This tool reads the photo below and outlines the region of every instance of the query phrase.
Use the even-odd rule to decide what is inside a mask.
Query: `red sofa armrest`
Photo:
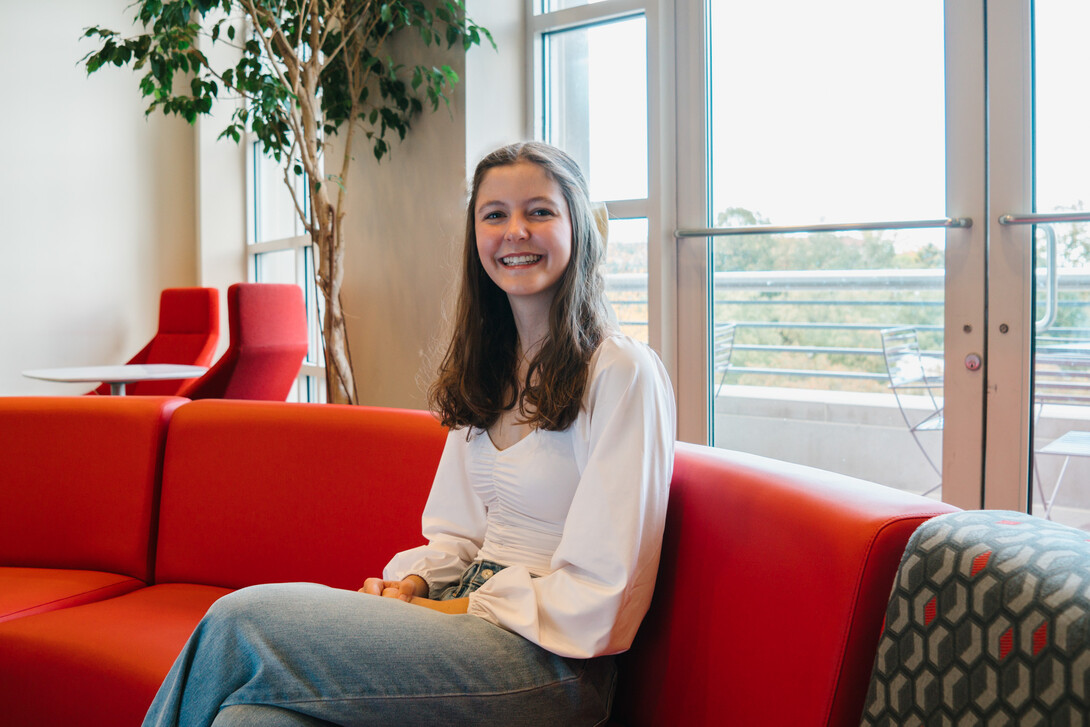
[[[932,500],[844,476],[739,453],[685,444],[678,445],[666,531],[655,597],[630,653],[624,655],[614,719],[624,725],[858,725],[885,607],[899,559],[912,532],[929,517],[957,509]]]

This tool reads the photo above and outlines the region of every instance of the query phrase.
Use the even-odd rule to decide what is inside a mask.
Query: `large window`
[[[570,152],[587,175],[592,199],[606,205],[610,216],[605,273],[608,294],[623,330],[641,341],[650,341],[649,254],[650,176],[648,126],[647,17],[640,4],[609,2],[590,3],[571,0],[535,3],[529,46],[533,48],[536,84],[533,115],[536,136]]]

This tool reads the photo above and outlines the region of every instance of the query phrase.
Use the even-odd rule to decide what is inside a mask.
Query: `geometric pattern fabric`
[[[862,721],[865,727],[1015,725],[1021,727],[1090,725],[1090,543],[1088,533],[1021,513],[991,510],[958,512],[931,518],[912,535],[900,565],[886,614]]]

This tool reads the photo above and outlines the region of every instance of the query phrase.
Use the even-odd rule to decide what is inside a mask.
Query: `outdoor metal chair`
[[[1039,344],[1035,363],[1034,380],[1034,422],[1036,430],[1046,405],[1069,406],[1090,406],[1090,351],[1084,345],[1065,345],[1053,342],[1051,346]],[[1033,465],[1033,475],[1044,510],[1042,516],[1051,520],[1052,510],[1072,457],[1090,457],[1090,432],[1081,430],[1069,430],[1036,449]],[[1037,460],[1039,455],[1060,456],[1064,458],[1050,493],[1046,496]]]
[[[934,356],[926,356],[921,353],[917,330],[912,327],[898,327],[881,330],[881,336],[890,389],[894,395],[900,412],[906,426],[929,465],[939,478],[939,482],[923,494],[929,494],[941,486],[942,469],[919,436],[921,432],[941,432],[944,424],[943,408],[940,402],[943,388],[942,359]],[[905,402],[905,396],[913,396],[912,402]],[[923,403],[923,416],[919,415]]]
[[[733,322],[714,325],[713,350],[713,375],[719,377],[713,401],[717,399],[731,366],[736,326]]]

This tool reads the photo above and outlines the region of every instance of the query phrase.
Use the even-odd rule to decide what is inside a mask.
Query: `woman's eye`
[[[534,216],[550,216],[553,214],[551,210],[543,208],[534,210],[531,214]]]
[[[485,214],[483,218],[485,220],[489,220],[498,219],[502,217],[501,213],[497,211],[493,211]]]

